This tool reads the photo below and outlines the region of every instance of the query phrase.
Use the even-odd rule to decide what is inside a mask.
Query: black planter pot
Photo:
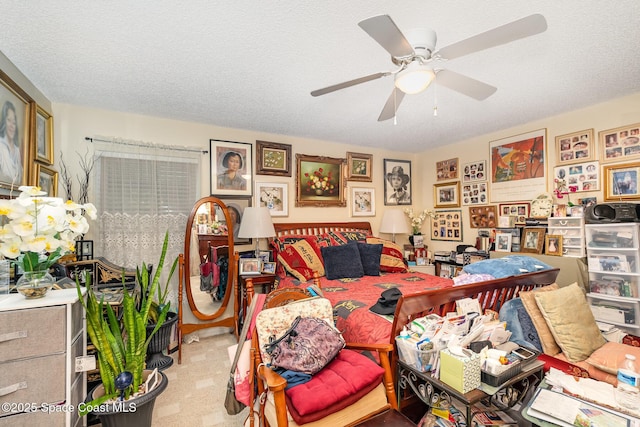
[[[163,370],[169,367],[173,364],[173,357],[163,354],[163,351],[168,348],[171,338],[171,333],[173,325],[177,322],[178,318],[177,313],[169,312],[165,321],[152,338],[147,349],[146,368],[152,370],[156,368]],[[152,332],[155,327],[155,324],[150,324],[146,326],[147,337]]]
[[[102,427],[151,427],[152,421],[153,410],[156,398],[165,390],[168,385],[168,379],[165,374],[159,371],[161,378],[159,385],[150,392],[134,398],[121,402],[100,404],[96,411],[90,413],[99,419]],[[90,402],[97,397],[104,394],[104,390],[102,384],[98,384],[88,395],[85,404]]]

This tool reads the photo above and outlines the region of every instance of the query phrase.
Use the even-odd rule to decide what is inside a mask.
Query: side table
[[[239,315],[238,319],[239,327],[238,331],[242,329],[242,325],[248,304],[249,295],[252,298],[257,286],[261,286],[261,293],[270,293],[275,282],[275,274],[261,273],[262,274],[242,275],[238,275],[238,282],[239,286],[238,291],[237,302],[239,309]]]

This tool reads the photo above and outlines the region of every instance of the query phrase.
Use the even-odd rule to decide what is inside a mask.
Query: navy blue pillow
[[[358,246],[354,244],[347,244],[338,246],[320,247],[323,259],[326,277],[330,280],[345,278],[358,278],[363,276],[364,272],[359,253]]]
[[[369,244],[360,242],[356,242],[364,272],[364,275],[371,276],[380,276],[380,266],[381,256],[384,244]]]

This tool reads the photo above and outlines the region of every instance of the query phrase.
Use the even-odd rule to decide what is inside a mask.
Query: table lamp
[[[238,233],[238,237],[243,238],[256,238],[255,257],[258,258],[259,252],[259,238],[265,238],[272,237],[276,235],[270,214],[270,210],[266,207],[246,207],[243,212],[240,227]]]
[[[405,216],[402,210],[393,209],[389,209],[384,211],[380,227],[380,233],[388,233],[392,234],[392,242],[396,243],[395,242],[395,234],[408,234],[409,230]]]

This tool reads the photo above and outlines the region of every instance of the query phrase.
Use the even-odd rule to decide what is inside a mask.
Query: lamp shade
[[[384,211],[380,227],[380,233],[401,234],[409,234],[409,228],[405,216],[402,210],[394,209],[389,209]]]
[[[269,209],[266,207],[248,207],[244,209],[238,234],[238,237],[243,238],[263,238],[272,237],[276,235]]]

